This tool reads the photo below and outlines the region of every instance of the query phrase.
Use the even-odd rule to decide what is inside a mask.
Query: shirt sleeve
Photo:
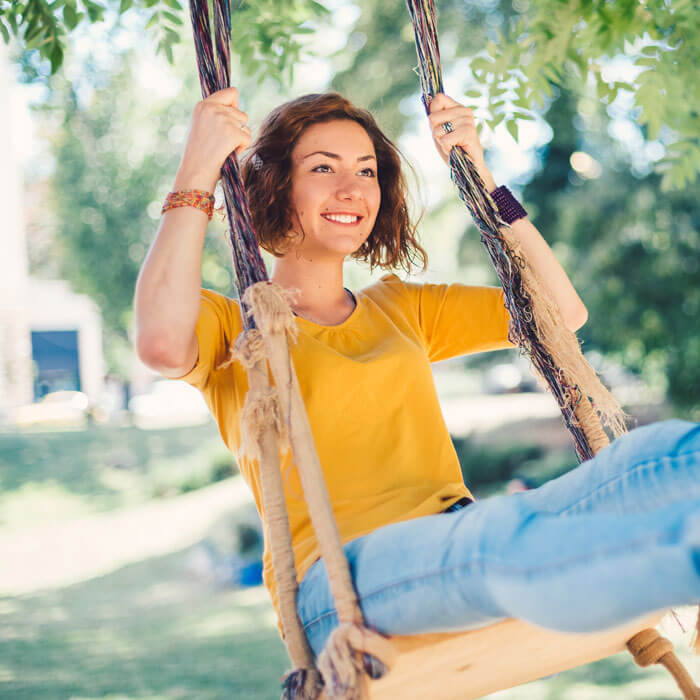
[[[195,330],[198,343],[198,357],[194,366],[187,374],[176,379],[183,380],[204,392],[220,364],[229,358],[229,347],[234,343],[242,328],[240,313],[236,302],[223,295],[207,289],[201,289],[200,298],[200,310]]]
[[[504,304],[504,295],[501,287],[468,285],[460,283],[442,284],[422,284],[403,282],[411,296],[430,361],[434,362],[473,353],[518,347],[508,340],[510,315]]]

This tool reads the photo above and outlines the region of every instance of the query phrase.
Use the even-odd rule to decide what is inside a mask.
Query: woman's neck
[[[347,319],[355,308],[354,298],[344,289],[342,263],[317,264],[310,261],[290,259],[286,256],[276,260],[273,272],[270,279],[286,289],[296,289],[300,291],[296,301],[292,306],[293,311],[300,316],[324,325],[337,325]]]

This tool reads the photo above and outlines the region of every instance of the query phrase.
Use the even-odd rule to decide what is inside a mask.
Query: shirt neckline
[[[318,323],[300,316],[295,313],[294,315],[296,320],[300,321],[304,324],[308,324],[313,327],[330,330],[341,329],[353,321],[357,316],[360,309],[362,296],[362,292],[358,292],[357,295],[347,288],[345,288],[351,295],[355,302],[355,307],[351,314],[344,321],[339,324],[329,325]]]

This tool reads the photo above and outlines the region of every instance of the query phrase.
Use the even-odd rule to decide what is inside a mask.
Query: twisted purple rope
[[[251,215],[240,172],[237,155],[233,152],[228,156],[221,170],[221,180],[229,226],[229,238],[232,248],[236,288],[242,305],[244,291],[254,283],[268,279],[267,273],[254,232]],[[209,12],[207,0],[190,0],[190,12],[202,94],[205,99],[214,92],[230,86],[230,11],[229,0],[213,0],[216,58],[213,51]],[[255,326],[252,316],[242,311],[243,323],[247,329]]]
[[[458,194],[469,210],[480,232],[480,238],[486,247],[504,291],[504,304],[511,316],[508,338],[511,342],[520,346],[521,354],[527,355],[546,381],[557,401],[567,428],[572,435],[577,455],[581,462],[594,456],[584,431],[576,424],[575,409],[582,399],[582,393],[577,385],[573,387],[566,383],[562,372],[555,363],[551,355],[541,344],[533,315],[531,298],[524,289],[521,271],[526,263],[514,254],[498,230],[507,225],[502,219],[479,174],[466,152],[457,145],[450,152],[451,178],[458,188]],[[435,94],[443,91],[443,85],[434,4],[433,0],[406,0],[413,24],[418,62],[418,73],[422,90],[421,98],[427,114],[430,114],[430,104]]]

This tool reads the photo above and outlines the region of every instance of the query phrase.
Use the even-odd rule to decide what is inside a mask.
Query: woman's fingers
[[[446,122],[453,122],[458,119],[463,118],[474,120],[473,111],[469,108],[459,105],[460,106],[437,110],[437,111],[429,113],[428,117],[430,122],[433,127],[440,126]]]
[[[228,87],[215,92],[210,95],[202,101],[217,103],[228,106],[238,107],[239,95],[239,90],[235,87]]]

